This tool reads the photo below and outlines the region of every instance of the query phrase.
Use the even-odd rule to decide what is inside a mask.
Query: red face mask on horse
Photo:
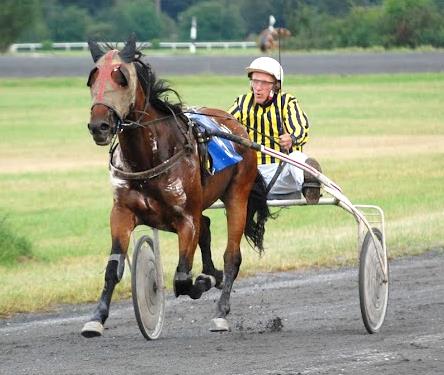
[[[137,74],[134,64],[125,62],[125,60],[122,56],[123,51],[113,50],[105,52],[98,50],[94,57],[95,66],[90,73],[87,84],[90,88],[92,101],[91,106],[91,111],[98,105],[104,106],[98,112],[102,113],[102,118],[95,117],[95,121],[91,121],[88,125],[91,134],[98,145],[104,145],[109,144],[113,136],[117,131],[120,123],[122,123],[135,106],[137,83]]]
[[[98,104],[102,104],[115,111],[121,120],[125,118],[134,106],[136,93],[136,72],[134,64],[126,64],[119,55],[119,51],[115,50],[109,51],[96,62],[96,67],[91,73],[88,85],[91,89],[92,107]],[[98,74],[93,78],[97,68]]]

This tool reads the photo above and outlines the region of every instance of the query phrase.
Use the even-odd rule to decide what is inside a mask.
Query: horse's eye
[[[116,68],[112,71],[111,75],[112,79],[118,84],[123,87],[126,87],[128,84],[127,80],[120,68]]]
[[[96,67],[92,69],[89,75],[87,82],[87,86],[90,87],[94,84],[95,76],[95,74],[98,70],[98,68]]]

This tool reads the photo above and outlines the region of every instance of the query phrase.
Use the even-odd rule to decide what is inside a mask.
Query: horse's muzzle
[[[102,122],[94,122],[88,123],[88,129],[94,140],[97,145],[107,145],[111,142],[112,136],[111,126],[108,122],[104,121],[100,121]]]

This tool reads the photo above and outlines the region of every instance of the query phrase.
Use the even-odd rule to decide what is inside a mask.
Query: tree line
[[[55,42],[86,41],[89,37],[103,41],[119,41],[125,39],[131,32],[135,32],[139,40],[152,42],[155,47],[159,41],[189,41],[192,16],[197,18],[197,39],[202,41],[255,39],[260,32],[268,26],[269,14],[276,18],[275,27],[286,27],[293,35],[285,41],[285,47],[295,49],[325,49],[355,46],[360,47],[382,46],[386,48],[399,47],[417,47],[421,45],[444,46],[444,0],[279,0],[269,1],[247,0],[36,0],[3,0],[0,9],[0,50],[6,50],[11,43],[22,42]]]

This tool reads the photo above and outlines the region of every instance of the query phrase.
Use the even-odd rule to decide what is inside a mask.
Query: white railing
[[[253,47],[257,47],[254,41],[220,41],[216,42],[159,42],[159,48],[182,49],[190,49],[193,45],[197,48],[205,48],[209,50],[216,48],[222,48],[226,49],[233,48],[240,48],[244,49]],[[49,45],[51,49],[60,50],[87,50],[89,45],[85,42],[55,42]],[[34,52],[43,48],[43,43],[18,43],[16,44],[12,44],[9,49],[10,52],[27,51]],[[139,46],[143,46],[145,48],[152,48],[152,43],[148,42],[137,43]],[[117,43],[117,47],[124,44],[122,43]],[[116,43],[110,43],[111,45],[115,45]]]
[[[205,49],[220,48],[228,49],[231,48],[240,48],[244,49],[257,46],[254,41],[237,41],[225,42],[195,42],[194,43],[188,42],[160,42],[159,45],[162,48],[166,48],[179,49],[177,48],[189,49],[193,44],[197,48],[207,48]]]

